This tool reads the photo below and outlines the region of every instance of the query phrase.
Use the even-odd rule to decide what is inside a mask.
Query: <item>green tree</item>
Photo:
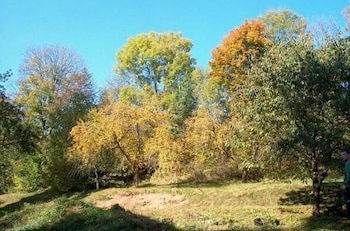
[[[248,92],[252,103],[246,112],[259,128],[262,133],[276,138],[270,141],[270,144],[282,153],[293,157],[307,170],[308,176],[312,177],[314,205],[313,211],[316,216],[320,213],[321,193],[321,187],[329,166],[332,162],[332,156],[344,140],[345,135],[349,133],[349,119],[350,93],[348,85],[350,78],[350,62],[349,58],[350,44],[348,40],[341,39],[329,40],[320,47],[315,47],[310,38],[293,43],[283,44],[273,47],[257,66],[254,70],[251,80],[253,84],[249,86]]]
[[[282,11],[269,11],[259,19],[266,25],[265,30],[266,36],[276,44],[280,43],[284,43],[299,39],[304,35],[305,35],[307,23],[305,19],[293,12],[288,10]]]
[[[191,57],[190,52],[192,44],[189,40],[182,37],[181,34],[175,33],[158,33],[152,32],[150,33],[137,35],[136,37],[129,39],[128,43],[117,53],[117,62],[115,69],[118,74],[127,79],[132,83],[135,83],[141,87],[148,84],[158,94],[164,92],[173,92],[184,77],[191,75],[193,69],[194,59]]]
[[[179,33],[153,33],[141,34],[133,38],[129,39],[128,43],[117,53],[117,63],[115,69],[118,75],[129,81],[130,84],[141,89],[152,88],[155,93],[163,96],[162,103],[164,108],[169,110],[171,120],[173,125],[171,130],[174,136],[180,135],[184,125],[184,120],[194,111],[196,104],[196,100],[193,94],[193,80],[192,80],[195,62],[190,53],[192,44],[189,40],[184,38]],[[133,88],[127,88],[123,87],[120,96],[124,98],[131,93]]]
[[[24,122],[24,117],[23,113],[18,106],[13,103],[10,98],[6,96],[5,88],[1,83],[0,86],[0,153],[1,157],[0,164],[0,192],[4,192],[11,186],[13,186],[13,182],[14,170],[12,167],[12,161],[23,158],[23,156],[27,153],[34,151],[35,145],[35,141],[36,135],[28,124]],[[0,82],[5,82],[12,74],[9,70],[3,74],[0,74]]]
[[[64,155],[69,144],[69,133],[72,127],[76,124],[77,120],[85,115],[93,105],[94,101],[94,95],[91,77],[86,68],[82,63],[81,58],[74,52],[65,48],[56,46],[48,46],[48,47],[32,49],[27,52],[25,59],[21,67],[22,74],[28,78],[23,79],[20,85],[20,89],[17,95],[16,102],[23,106],[26,117],[31,123],[39,129],[41,138],[40,145],[43,156],[45,165],[45,175],[49,184],[60,189],[64,190],[73,186],[72,168]]]
[[[5,89],[3,85],[0,85],[0,112],[1,116],[0,121],[0,149],[5,149],[9,147],[14,147],[22,149],[23,151],[27,150],[31,150],[34,148],[33,139],[34,135],[32,131],[29,129],[28,125],[24,123],[23,114],[19,107],[12,102],[6,95]],[[0,74],[0,82],[4,82],[13,74],[8,70],[5,74]]]
[[[188,76],[180,82],[178,87],[175,92],[171,94],[171,98],[169,104],[169,110],[170,120],[172,124],[171,132],[174,137],[180,136],[185,126],[185,122],[186,118],[190,117],[195,110],[197,104],[197,100],[194,94],[194,83],[191,77],[193,76]]]

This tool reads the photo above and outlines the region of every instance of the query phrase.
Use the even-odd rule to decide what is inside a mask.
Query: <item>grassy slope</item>
[[[275,182],[263,182],[261,183],[224,183],[190,184],[155,186],[147,185],[137,188],[112,188],[86,194],[76,193],[58,195],[48,192],[44,192],[33,194],[12,194],[0,195],[0,230],[25,230],[29,231],[40,230],[350,230],[350,220],[336,215],[336,204],[341,201],[340,196],[340,184],[333,183],[328,185],[325,192],[325,203],[330,209],[327,215],[315,219],[311,218],[310,188],[300,182],[287,183]],[[178,195],[183,195],[187,198],[184,204],[163,206],[158,208],[143,206],[132,207],[126,210],[116,205],[111,209],[102,209],[95,206],[98,201],[107,201],[116,194],[129,195],[147,195],[151,193]],[[255,218],[262,218],[264,225],[258,226],[253,223]]]

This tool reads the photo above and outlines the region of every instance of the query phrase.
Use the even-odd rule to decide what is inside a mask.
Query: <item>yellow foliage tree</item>
[[[229,124],[215,119],[206,108],[200,108],[195,116],[187,120],[187,130],[185,134],[185,139],[193,154],[193,163],[200,172],[206,177],[211,177],[214,175],[218,176],[224,172],[226,167],[233,164],[232,159],[233,151],[230,146],[230,129]],[[220,167],[222,171],[217,171]]]
[[[95,165],[102,156],[103,150],[114,150],[116,155],[120,155],[126,159],[134,175],[134,182],[137,186],[140,181],[140,170],[147,160],[148,154],[145,150],[145,145],[153,135],[155,128],[162,119],[162,112],[156,109],[152,103],[145,103],[144,106],[140,106],[119,102],[115,104],[106,106],[98,110],[91,111],[86,121],[82,121],[72,129],[71,134],[73,140],[73,144],[69,152],[69,159],[79,158],[85,166],[89,166],[96,169]],[[98,178],[95,185],[98,187]]]
[[[221,166],[222,170],[223,164],[232,164],[232,151],[229,144],[229,130],[228,123],[221,123],[213,119],[206,108],[203,107],[198,110],[196,115],[186,120],[186,128],[182,136],[175,139],[171,134],[171,127],[170,123],[166,121],[156,129],[154,136],[147,145],[148,150],[151,150],[157,154],[160,173],[164,173],[178,177],[196,177],[199,181],[198,177],[211,177]]]
[[[186,168],[190,162],[191,158],[189,154],[189,149],[186,148],[186,144],[182,138],[182,137],[175,139],[171,133],[172,125],[167,117],[160,126],[156,128],[153,138],[148,141],[147,148],[148,152],[156,154],[159,167],[158,172],[160,174],[172,174],[176,177],[182,176],[184,172],[188,172]]]

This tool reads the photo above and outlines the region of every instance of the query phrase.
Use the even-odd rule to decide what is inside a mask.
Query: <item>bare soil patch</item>
[[[132,208],[141,209],[146,209],[161,208],[167,206],[181,206],[187,202],[187,198],[183,195],[178,195],[159,193],[146,193],[142,194],[136,194],[132,195],[128,194],[119,194],[113,195],[111,199],[102,201],[96,201],[95,204],[98,207],[106,209],[109,209],[115,205],[118,205],[126,209],[134,209]]]
[[[73,206],[71,207],[70,207],[66,210],[70,213],[79,213],[83,211],[84,209],[84,207],[82,206]]]

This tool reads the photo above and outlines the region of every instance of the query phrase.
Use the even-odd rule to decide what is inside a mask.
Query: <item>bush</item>
[[[41,173],[40,158],[37,154],[32,156],[26,156],[23,158],[18,160],[12,161],[13,175],[13,179],[14,189],[18,191],[34,191],[42,187],[43,186],[43,182]]]
[[[5,159],[0,160],[0,194],[2,193],[6,193],[13,183],[13,171],[11,163],[8,159],[4,158]]]

